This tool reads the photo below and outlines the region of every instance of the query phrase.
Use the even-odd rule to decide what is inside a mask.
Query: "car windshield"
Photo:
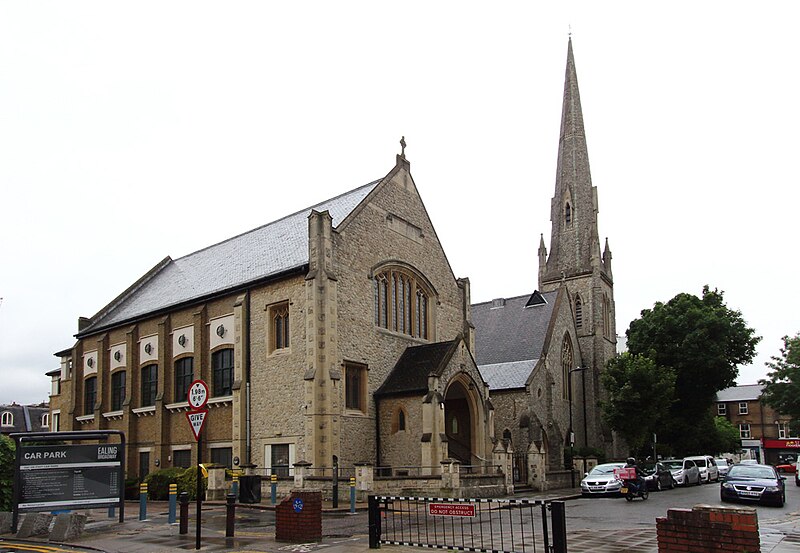
[[[699,458],[697,459],[691,459],[700,467],[706,467],[707,465],[707,460],[704,458]]]
[[[717,466],[724,467],[728,466],[727,460],[723,459],[716,459],[715,462]]]
[[[654,464],[645,464],[641,466],[641,468],[642,472],[646,475],[651,475],[655,473],[656,471],[656,465]]]
[[[589,474],[594,476],[599,475],[613,474],[614,469],[619,468],[625,465],[619,464],[602,464],[604,465],[599,465],[592,469]]]
[[[662,464],[665,465],[668,469],[672,470],[677,469],[681,469],[683,466],[683,461],[681,460],[668,460],[666,461],[662,461]]]
[[[749,465],[742,466],[740,465],[731,468],[728,474],[729,479],[743,478],[744,479],[775,479],[775,472],[769,467],[764,467]]]

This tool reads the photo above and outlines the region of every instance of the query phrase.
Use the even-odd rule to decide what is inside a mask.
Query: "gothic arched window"
[[[565,223],[568,227],[572,224],[572,220],[573,216],[572,209],[570,203],[567,202],[565,206]]]
[[[603,299],[602,307],[603,329],[603,335],[610,338],[611,332],[610,304],[608,296],[604,294]]]
[[[570,370],[573,368],[573,350],[571,340],[569,335],[565,334],[562,346],[561,362],[562,368],[562,395],[563,399],[570,400],[569,387]]]
[[[374,293],[375,325],[393,331],[423,339],[429,339],[430,300],[431,294],[420,278],[409,271],[398,268],[389,268],[382,271],[374,277]]]
[[[580,297],[576,297],[575,304],[575,323],[577,328],[582,328],[582,320],[583,316],[582,311],[582,303]]]

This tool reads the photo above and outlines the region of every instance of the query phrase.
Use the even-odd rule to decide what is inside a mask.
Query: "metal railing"
[[[564,503],[560,501],[550,501],[515,499],[464,499],[386,496],[369,496],[369,545],[371,549],[379,548],[381,544],[414,546],[454,550],[508,553],[567,553]],[[552,517],[552,527],[548,528],[548,512]]]

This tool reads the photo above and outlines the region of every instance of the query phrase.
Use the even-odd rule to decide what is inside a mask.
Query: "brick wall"
[[[659,553],[701,553],[707,551],[753,553],[760,552],[760,542],[756,510],[750,508],[715,507],[700,505],[690,509],[670,509],[665,517],[656,518],[658,546]]]
[[[320,490],[292,490],[290,496],[280,502],[276,509],[276,540],[297,543],[303,543],[313,541],[322,541],[322,494]],[[296,504],[297,500],[302,501],[302,509],[296,510]]]

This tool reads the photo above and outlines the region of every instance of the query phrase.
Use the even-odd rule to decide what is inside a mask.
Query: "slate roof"
[[[472,322],[475,328],[476,352],[476,361],[483,377],[489,385],[491,390],[506,389],[524,387],[526,381],[538,360],[542,355],[546,336],[558,291],[552,291],[481,303],[472,305]]]
[[[329,211],[334,229],[352,212],[381,181],[377,180],[346,193],[224,241],[175,260],[167,258],[121,296],[95,316],[89,326],[81,330],[79,336],[120,324],[157,311],[228,290],[300,267],[308,263],[308,217],[311,211]]]
[[[11,405],[0,405],[0,414],[10,412],[13,417],[13,426],[0,426],[0,433],[5,434],[10,434],[16,432],[34,432],[49,431],[49,428],[41,426],[42,415],[49,413],[49,408],[47,404],[26,406],[24,405],[13,404]]]
[[[741,401],[754,401],[760,399],[763,388],[763,385],[757,384],[746,385],[730,387],[717,392],[715,401],[718,402]]]
[[[403,395],[415,393],[426,393],[428,389],[428,375],[432,373],[441,374],[460,342],[460,338],[450,341],[407,347],[384,382],[375,392],[375,396]]]

